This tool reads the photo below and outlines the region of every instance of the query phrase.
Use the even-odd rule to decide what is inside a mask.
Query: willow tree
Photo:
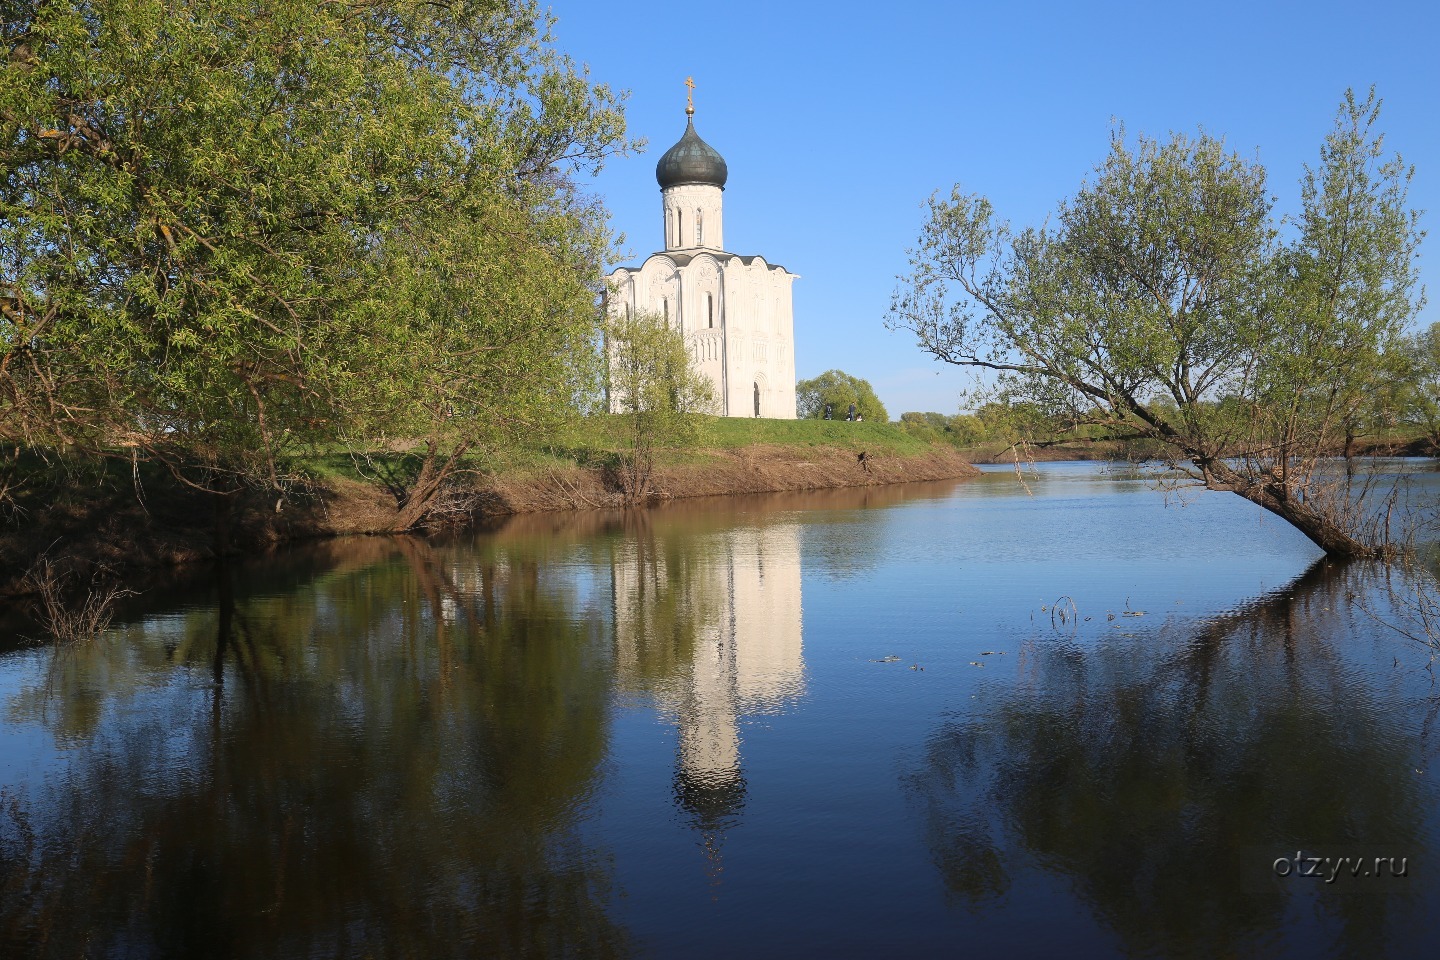
[[[599,219],[588,211],[549,210],[541,213],[512,197],[497,194],[467,205],[465,216],[392,236],[378,255],[383,279],[371,300],[370,337],[352,348],[361,355],[353,367],[372,373],[345,384],[345,442],[358,451],[374,450],[385,437],[417,449],[401,484],[394,529],[406,530],[445,510],[447,484],[468,463],[482,464],[485,451],[550,435],[578,408],[599,377],[595,288],[608,244]]]
[[[694,367],[681,330],[670,327],[664,316],[643,312],[611,317],[606,327],[606,346],[608,357],[608,396],[612,411],[621,415],[624,446],[618,473],[626,504],[641,502],[650,495],[657,447],[694,442],[699,436],[701,425],[699,415],[714,412],[714,384]]]
[[[593,303],[603,212],[576,188],[575,177],[626,147],[619,99],[551,48],[549,17],[529,0],[0,0],[0,369],[0,444],[153,457],[198,485],[224,490],[251,476],[278,483],[277,463],[296,442],[397,434],[448,448],[474,442],[455,423],[490,424],[512,418],[498,390],[460,390],[438,363],[457,359],[457,341],[502,361],[474,365],[487,376],[556,377],[538,329],[580,323],[575,305]],[[542,297],[529,277],[536,263],[563,281]]]
[[[1101,425],[1116,439],[1156,441],[1170,453],[1170,466],[1208,489],[1233,492],[1285,519],[1332,556],[1366,556],[1385,550],[1386,525],[1356,502],[1363,491],[1325,467],[1324,459],[1341,449],[1347,426],[1389,369],[1388,357],[1423,299],[1416,289],[1417,214],[1406,206],[1411,169],[1385,154],[1375,125],[1380,107],[1373,93],[1361,103],[1348,91],[1316,166],[1304,172],[1301,211],[1291,221],[1277,221],[1261,164],[1227,151],[1223,143],[1204,134],[1127,142],[1122,129],[1113,136],[1109,155],[1073,198],[1060,205],[1049,226],[1014,231],[997,219],[988,200],[955,189],[949,198],[931,197],[928,220],[886,318],[889,327],[914,332],[921,349],[948,363],[993,372],[993,391],[1006,398],[1042,404],[1077,424]]]

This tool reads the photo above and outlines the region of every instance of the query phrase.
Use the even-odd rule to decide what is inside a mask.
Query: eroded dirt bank
[[[179,565],[212,559],[221,554],[257,552],[288,541],[392,531],[397,511],[396,499],[382,486],[351,480],[334,480],[280,501],[272,494],[249,492],[225,499],[181,488],[160,491],[106,490],[61,498],[0,532],[0,598],[31,592],[24,575],[42,551],[91,571],[101,567],[113,578],[142,568]],[[868,455],[862,462],[854,450],[752,446],[736,450],[708,451],[698,463],[657,467],[652,482],[654,501],[721,495],[849,488],[968,477],[979,472],[952,449],[939,447],[919,456]],[[622,506],[624,500],[613,477],[595,467],[490,476],[452,496],[452,527],[485,517]]]

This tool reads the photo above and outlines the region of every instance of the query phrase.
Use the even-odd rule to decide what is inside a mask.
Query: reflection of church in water
[[[625,542],[613,561],[617,672],[624,689],[648,694],[664,711],[673,715],[678,727],[675,799],[702,835],[713,866],[718,868],[718,844],[725,830],[736,822],[745,801],[746,785],[741,756],[741,718],[778,712],[803,692],[800,539],[799,526],[788,524],[758,527],[733,527],[709,536],[677,537],[670,541],[642,536]]]

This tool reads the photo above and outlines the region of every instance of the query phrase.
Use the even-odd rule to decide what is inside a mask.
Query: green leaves
[[[1092,424],[1165,443],[1204,482],[1241,492],[1300,525],[1328,550],[1341,541],[1318,532],[1325,522],[1297,516],[1294,500],[1319,500],[1313,472],[1320,457],[1346,449],[1373,402],[1393,380],[1397,338],[1420,308],[1414,264],[1419,242],[1418,214],[1406,207],[1410,169],[1397,157],[1386,160],[1375,124],[1380,104],[1372,92],[1362,104],[1348,91],[1317,168],[1305,172],[1301,211],[1292,221],[1275,219],[1261,164],[1228,151],[1223,142],[1203,133],[1160,140],[1114,133],[1109,154],[1073,198],[1060,204],[1050,226],[1013,233],[995,222],[988,201],[955,190],[948,201],[931,198],[929,217],[886,319],[888,327],[914,332],[920,348],[947,362],[996,372],[990,396],[1063,413],[1075,424]],[[1336,511],[1350,510],[1352,501],[1338,494],[1329,501]]]
[[[477,440],[497,421],[534,419],[516,412],[542,395],[573,395],[574,359],[595,339],[594,300],[607,241],[601,208],[577,190],[571,178],[627,147],[619,98],[545,45],[550,22],[533,0],[305,2],[297,0],[0,0],[0,55],[7,55],[0,105],[0,442],[76,443],[100,454],[118,445],[245,474],[259,457],[270,470],[283,444],[403,433]],[[509,408],[501,396],[501,370],[511,373]]]
[[[826,404],[831,407],[833,419],[845,419],[851,404],[855,404],[857,415],[868,421],[884,423],[888,421],[888,413],[869,382],[838,370],[831,370],[811,379],[799,381],[796,386],[798,415],[802,418],[818,419],[824,416]]]
[[[697,415],[715,412],[712,382],[694,367],[681,330],[669,327],[665,317],[645,312],[628,314],[609,317],[606,327],[606,350],[608,358],[608,393],[612,412],[621,414],[626,422],[630,448],[623,458],[621,474],[626,501],[635,504],[649,495],[656,446],[692,443],[698,439],[703,424]]]

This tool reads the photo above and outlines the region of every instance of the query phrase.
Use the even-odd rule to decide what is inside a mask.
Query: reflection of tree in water
[[[673,690],[682,683],[693,658],[698,634],[720,614],[720,598],[692,585],[706,583],[706,538],[699,533],[686,537],[658,535],[649,513],[634,510],[626,515],[619,535],[606,541],[610,551],[612,621],[615,625],[617,680],[626,692],[653,694]]]
[[[1424,807],[1409,778],[1412,753],[1331,644],[1356,641],[1356,625],[1340,608],[1358,568],[1343,570],[1321,564],[1279,594],[1203,626],[1187,644],[1170,645],[1147,666],[1143,650],[1126,644],[1092,648],[1034,645],[1033,683],[1022,682],[986,715],[946,722],[930,739],[924,763],[905,780],[922,813],[932,854],[947,887],[961,902],[977,904],[1006,893],[1017,870],[1030,863],[1067,878],[1080,897],[1136,952],[1204,956],[1230,955],[1284,929],[1289,896],[1315,896],[1349,955],[1383,949],[1385,931],[1409,888],[1401,881],[1278,883],[1271,870],[1274,858],[1331,845],[1422,858]]]
[[[609,864],[575,831],[605,749],[609,673],[607,638],[523,551],[480,557],[436,551],[417,541],[388,541],[399,555],[320,576],[304,588],[276,596],[239,600],[223,595],[217,606],[132,626],[119,641],[80,652],[59,672],[44,718],[56,730],[73,730],[72,714],[86,715],[80,757],[64,780],[0,814],[5,862],[0,868],[0,954],[222,956],[610,956],[628,953],[626,936],[607,918]]]

